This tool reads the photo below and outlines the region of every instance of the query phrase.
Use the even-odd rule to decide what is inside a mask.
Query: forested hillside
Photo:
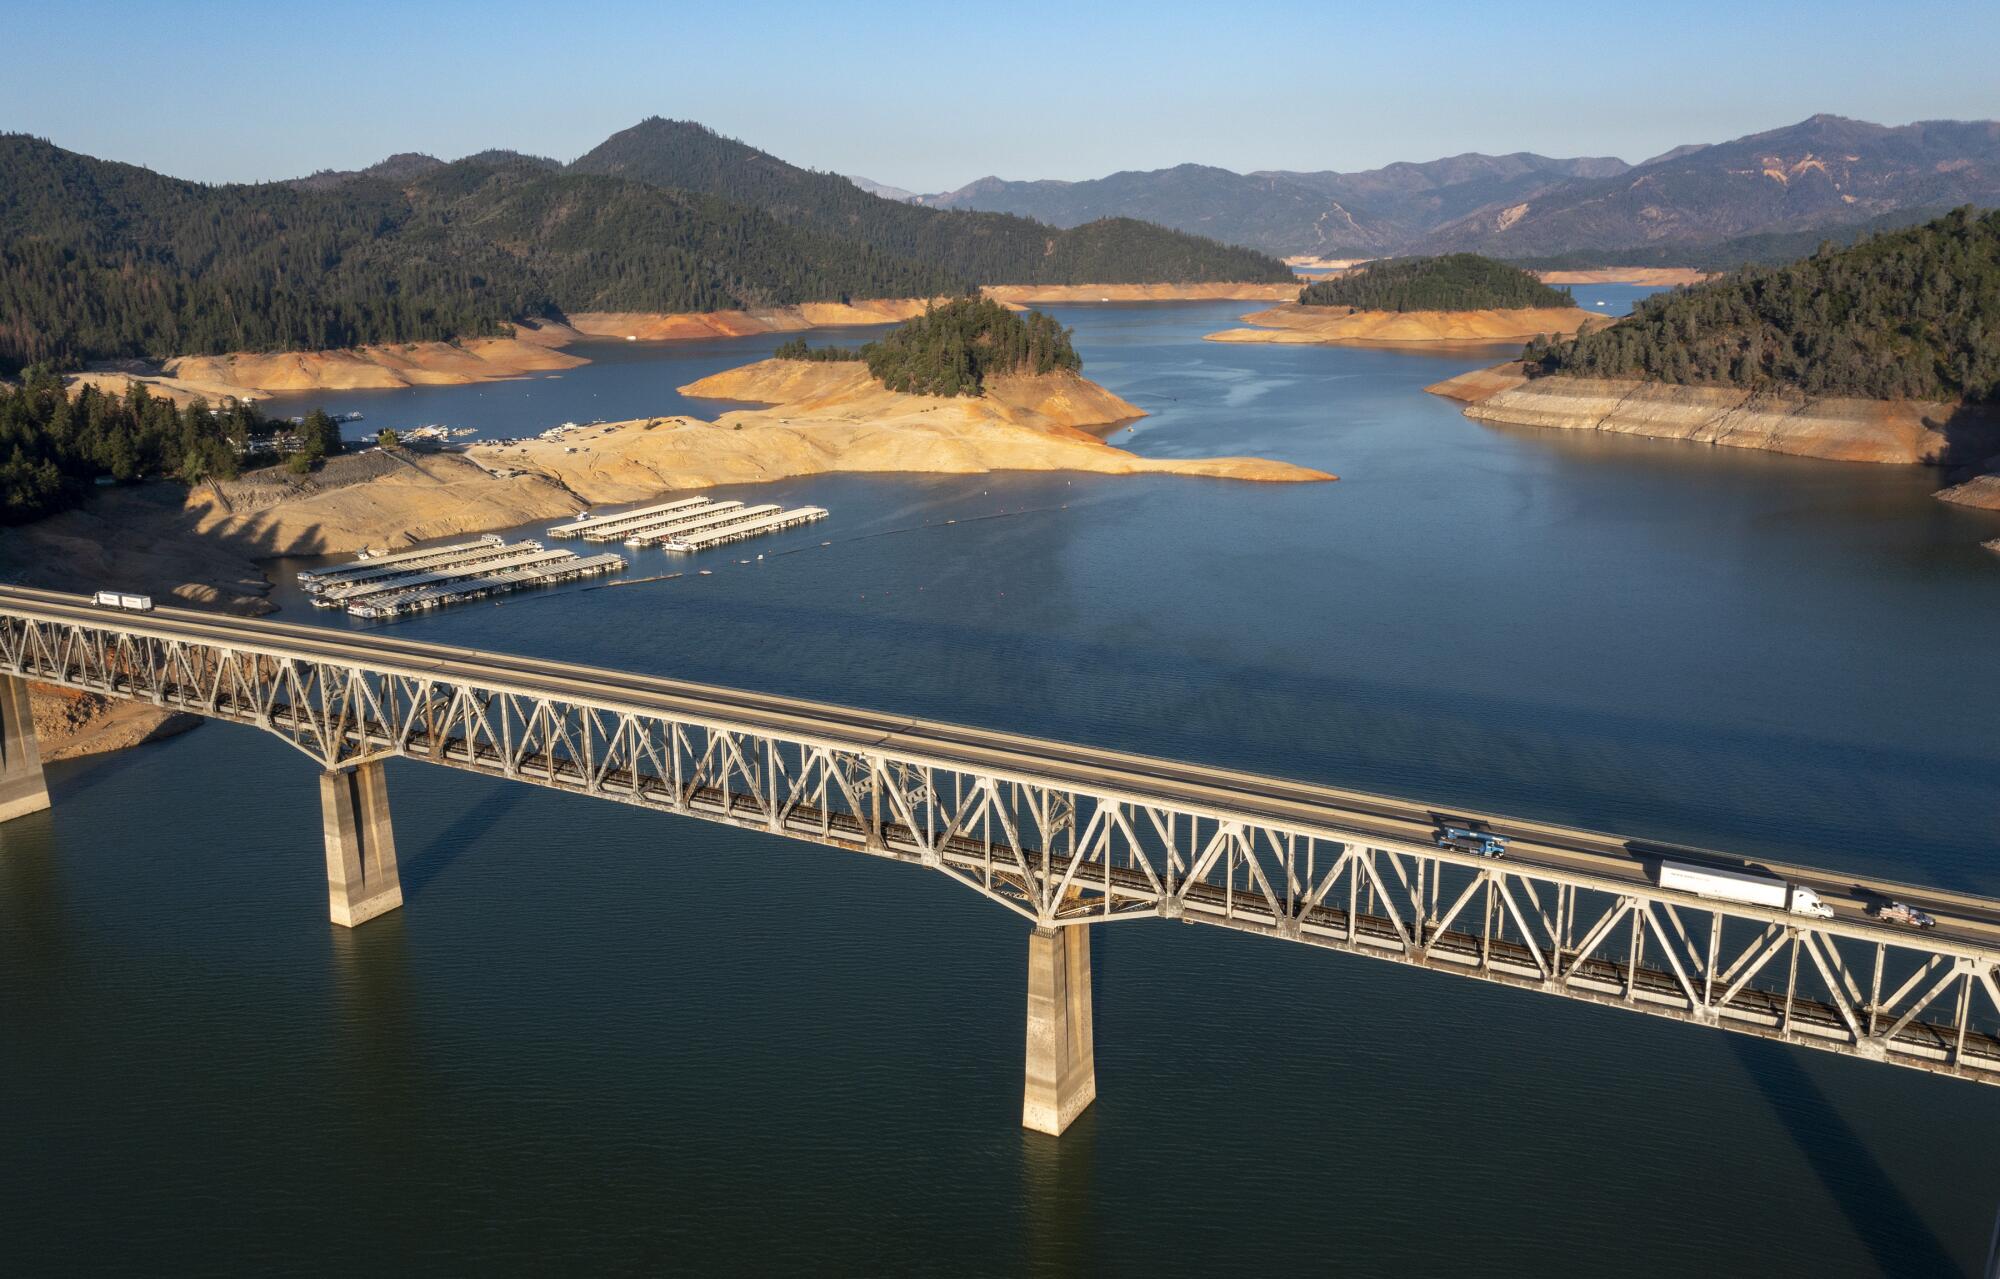
[[[254,440],[268,440],[279,428],[246,405],[213,412],[198,402],[180,410],[171,401],[151,397],[137,383],[125,398],[109,397],[86,385],[74,396],[67,394],[60,378],[44,367],[30,370],[19,388],[0,387],[0,524],[24,523],[74,504],[90,491],[99,474],[125,482],[142,476],[169,475],[189,483],[211,478],[235,478]],[[295,463],[301,470],[340,447],[338,426],[317,411],[301,428],[283,427],[296,438]],[[263,459],[276,462],[277,452],[266,449]]]
[[[932,264],[980,284],[1251,281],[1282,282],[1292,278],[1283,264],[1263,254],[1125,218],[1108,219],[1066,231],[1010,215],[932,209],[876,197],[839,175],[803,169],[693,123],[652,118],[614,136],[569,166],[572,172],[605,174],[713,195],[764,210],[784,223],[854,238],[886,254]]]
[[[758,210],[612,178],[562,174],[518,157],[428,166],[404,185],[362,174],[328,185],[275,184],[206,186],[72,153],[23,135],[0,136],[0,374],[42,360],[69,367],[93,359],[394,343],[499,333],[511,319],[594,309],[696,311],[858,297],[930,296],[964,288],[964,280],[934,267],[886,256],[857,243],[780,223]]]
[[[1531,347],[1525,357],[1531,373],[1642,378],[1678,384],[1719,384],[1750,388],[1790,388],[1821,395],[1979,401],[2000,400],[2000,212],[1979,215],[1963,208],[1922,227],[1887,233],[1844,250],[1830,249],[1785,267],[1751,267],[1686,290],[1649,298],[1618,324],[1566,342]]]
[[[980,283],[1286,280],[1284,267],[1265,255],[1119,219],[1065,232],[1004,215],[943,213],[878,199],[835,175],[806,172],[699,128],[654,121],[621,135],[573,166],[499,150],[447,164],[425,155],[399,155],[367,169],[270,184],[207,186],[73,153],[24,135],[0,135],[0,376],[39,361],[70,368],[95,359],[401,343],[503,332],[510,320],[588,310],[703,311],[861,298],[944,296]]]
[[[1349,306],[1360,310],[1406,312],[1567,307],[1574,304],[1568,291],[1551,288],[1523,270],[1473,254],[1454,254],[1437,257],[1387,261],[1348,275],[1312,283],[1301,290],[1299,303],[1310,306]]]

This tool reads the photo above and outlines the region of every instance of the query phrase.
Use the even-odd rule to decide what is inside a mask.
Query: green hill
[[[1618,324],[1568,341],[1530,348],[1525,358],[1530,372],[1640,378],[1678,384],[1793,389],[1813,394],[1883,398],[1984,401],[2000,400],[2000,211],[1981,215],[1963,208],[1924,226],[1882,234],[1844,250],[1830,248],[1786,267],[1749,267],[1689,289],[1650,297]]]
[[[1299,303],[1310,306],[1344,306],[1373,311],[1454,311],[1565,307],[1575,304],[1568,291],[1550,288],[1522,269],[1473,254],[1453,254],[1438,257],[1405,259],[1378,263],[1353,274],[1309,284],[1300,292]]]
[[[987,376],[1016,371],[1035,373],[1081,370],[1082,362],[1071,341],[1071,333],[1051,317],[1035,310],[1020,315],[989,299],[968,296],[937,306],[895,328],[886,337],[857,347],[810,347],[804,338],[795,338],[777,347],[772,358],[809,362],[866,361],[874,378],[892,391],[943,396],[979,396]]]
[[[102,358],[338,347],[500,333],[510,319],[595,309],[693,311],[860,297],[925,296],[964,288],[960,276],[714,199],[605,177],[561,174],[526,159],[438,165],[401,184],[365,174],[324,187],[286,183],[206,186],[76,154],[24,135],[0,135],[0,373],[45,360],[67,367]]]
[[[870,194],[840,175],[803,169],[694,123],[655,118],[617,134],[569,166],[571,172],[604,174],[708,194],[763,210],[786,224],[854,238],[885,254],[932,264],[980,284],[1131,283],[1240,281],[1287,282],[1293,277],[1283,264],[1264,254],[1126,218],[1110,218],[1065,231],[1013,215],[943,210],[889,200]]]

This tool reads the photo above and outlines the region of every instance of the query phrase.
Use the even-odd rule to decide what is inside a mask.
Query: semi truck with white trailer
[[[1662,859],[1655,866],[1653,877],[1659,887],[1726,901],[1763,906],[1805,916],[1830,919],[1835,912],[1812,890],[1777,877],[1752,870],[1713,866]]]

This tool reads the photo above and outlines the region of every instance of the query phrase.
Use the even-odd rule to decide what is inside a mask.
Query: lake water
[[[402,763],[389,776],[408,905],[350,935],[327,925],[313,766],[254,730],[215,726],[133,753],[50,768],[56,809],[0,830],[0,1241],[27,1270],[354,1269],[1006,1274],[1244,1272],[1548,1275],[1957,1274],[1979,1264],[2000,1202],[2000,1091],[1228,933],[1142,921],[1094,930],[1099,1100],[1059,1142],[1019,1130],[1025,926],[940,876],[729,829]],[[1116,441],[1150,455],[1265,454],[1340,472],[1338,485],[1264,486],[1158,476],[826,477],[716,493],[827,506],[821,525],[699,556],[714,575],[620,589],[517,596],[392,623],[398,634],[863,704],[2000,895],[2000,690],[1984,673],[2000,619],[2000,519],[1935,503],[1936,475],[1666,443],[1481,427],[1420,387],[1494,356],[1201,343],[1246,304],[1061,307],[1094,377],[1153,414]],[[663,347],[612,344],[560,379],[324,398],[378,426],[443,421],[510,436],[566,420],[717,410],[671,388],[769,351],[775,337]],[[1576,289],[1615,312],[1644,290]],[[362,626],[305,609],[281,586],[289,619]],[[668,571],[664,552],[643,550],[632,573]]]

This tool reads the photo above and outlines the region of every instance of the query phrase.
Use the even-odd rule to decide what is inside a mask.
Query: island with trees
[[[877,341],[855,348],[825,347],[814,349],[802,338],[785,343],[774,352],[774,359],[809,362],[865,361],[871,376],[886,389],[906,394],[974,397],[983,394],[989,375],[1019,372],[1035,375],[1080,371],[1083,362],[1073,346],[1070,332],[1047,314],[1034,310],[1021,315],[990,299],[968,296],[929,309]]]
[[[1250,326],[1207,335],[1213,341],[1326,344],[1370,344],[1519,342],[1537,336],[1572,334],[1604,318],[1577,307],[1569,290],[1552,288],[1520,268],[1472,253],[1378,262],[1302,287],[1296,302],[1243,316]]]
[[[1334,278],[1312,282],[1300,290],[1299,305],[1383,312],[1502,310],[1570,308],[1576,305],[1569,290],[1550,287],[1526,270],[1475,254],[1460,253],[1441,256],[1392,260],[1373,264]]]

